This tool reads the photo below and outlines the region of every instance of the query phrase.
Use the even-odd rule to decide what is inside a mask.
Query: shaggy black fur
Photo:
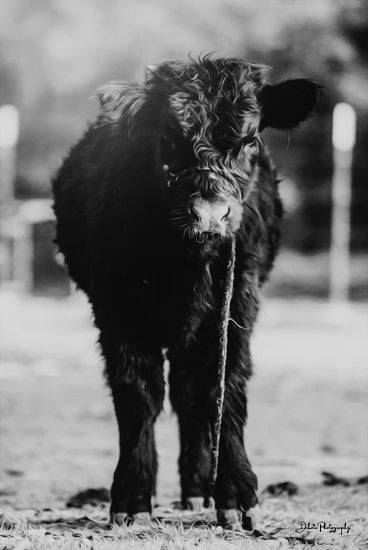
[[[282,208],[278,193],[276,174],[259,134],[266,125],[289,130],[307,118],[317,101],[318,85],[304,78],[271,86],[266,79],[267,69],[235,59],[213,59],[206,57],[194,62],[168,61],[151,70],[143,84],[111,83],[97,92],[101,106],[99,117],[71,151],[53,182],[57,223],[57,242],[64,253],[70,274],[91,301],[120,430],[120,455],[112,486],[112,519],[151,510],[151,497],[154,492],[157,463],[153,428],[164,399],[163,349],[167,347],[170,364],[170,396],[179,420],[181,452],[179,461],[183,502],[206,495],[209,469],[210,425],[214,410],[219,318],[229,234],[236,233],[236,261],[234,294],[231,306],[225,400],[215,501],[218,510],[248,509],[256,503],[257,480],[244,449],[243,431],[247,414],[246,386],[252,370],[249,343],[259,304],[259,289],[271,269],[278,246]]]

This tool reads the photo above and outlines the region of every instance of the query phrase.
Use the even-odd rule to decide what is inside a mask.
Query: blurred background
[[[249,453],[262,485],[287,479],[299,482],[315,481],[323,468],[351,477],[366,474],[368,454],[367,423],[368,358],[366,349],[368,301],[368,3],[363,0],[185,0],[104,0],[31,0],[6,0],[0,3],[0,189],[1,237],[0,242],[1,304],[1,461],[0,500],[14,507],[64,501],[74,491],[92,486],[109,485],[117,454],[117,434],[110,398],[104,386],[95,333],[85,298],[73,289],[53,245],[54,222],[51,207],[50,179],[69,149],[96,115],[95,89],[109,80],[142,80],[146,65],[165,59],[212,51],[219,56],[237,56],[272,67],[272,82],[299,76],[315,79],[326,89],[315,116],[289,137],[285,133],[267,130],[264,135],[282,179],[280,187],[286,210],[282,249],[270,282],[264,287],[264,305],[254,339],[255,376],[250,389],[250,420],[247,435]],[[158,440],[166,475],[161,481],[160,498],[177,498],[176,460],[178,449],[175,421],[167,407],[158,424]],[[334,107],[342,101],[345,105],[337,138],[332,142]]]

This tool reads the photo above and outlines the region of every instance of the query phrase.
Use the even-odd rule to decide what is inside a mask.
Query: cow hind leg
[[[170,364],[170,373],[169,377],[170,389],[170,398],[174,409],[178,417],[180,440],[180,448],[179,467],[182,503],[184,508],[199,511],[203,506],[208,490],[208,483],[210,464],[210,427],[208,409],[203,398],[202,385],[198,369],[195,368],[196,363],[194,354],[183,352],[169,354]]]

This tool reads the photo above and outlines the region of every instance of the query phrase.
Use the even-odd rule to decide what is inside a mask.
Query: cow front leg
[[[252,469],[244,445],[244,429],[247,417],[247,383],[252,373],[252,364],[250,350],[250,340],[259,305],[258,292],[258,275],[246,269],[245,259],[237,249],[237,260],[235,267],[234,289],[231,304],[230,321],[228,327],[227,355],[225,375],[225,390],[218,465],[217,479],[215,487],[215,500],[219,522],[239,525],[241,520],[245,528],[250,529],[250,521],[245,514],[248,510],[257,504],[257,478]],[[215,418],[217,379],[211,384],[212,418]],[[213,371],[217,375],[218,360]]]
[[[155,489],[155,482],[157,466],[157,459],[154,441],[154,422],[160,409],[158,403],[154,404],[152,408],[147,402],[147,388],[142,392],[136,384],[126,383],[112,386],[114,405],[119,428],[120,444],[120,451],[118,463],[115,470],[111,491],[111,509],[110,514],[112,522],[122,524],[127,517],[148,517],[151,512],[151,499]]]
[[[220,441],[217,479],[215,489],[215,497],[218,519],[219,523],[227,523],[238,524],[242,520],[244,527],[246,522],[246,511],[257,504],[256,490],[257,486],[257,478],[252,469],[244,447],[244,431],[247,415],[247,378],[250,373],[250,357],[243,345],[243,354],[239,357],[239,347],[234,355],[230,354],[226,368],[224,405]]]
[[[215,499],[218,518],[219,523],[236,523],[243,520],[241,515],[257,504],[256,490],[257,486],[257,478],[253,471],[245,450],[243,433],[246,416],[246,398],[244,393],[234,385],[230,390],[226,390],[224,412],[222,423],[217,477],[215,491]]]
[[[106,349],[107,341],[102,338],[104,352],[106,360],[106,371],[112,394],[119,431],[120,451],[118,463],[115,470],[111,491],[111,506],[110,513],[111,521],[120,524],[126,521],[129,517],[133,517],[137,520],[144,521],[148,520],[151,512],[151,499],[154,492],[157,466],[157,458],[154,439],[154,423],[162,407],[164,395],[164,384],[162,368],[162,356],[160,351],[142,351],[131,345],[120,344],[117,348],[115,353],[111,353],[111,349]]]

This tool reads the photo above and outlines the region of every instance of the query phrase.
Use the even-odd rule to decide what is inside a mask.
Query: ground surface
[[[269,540],[259,537],[254,541],[223,531],[210,523],[194,529],[184,528],[180,519],[193,520],[189,513],[175,512],[169,504],[179,498],[177,471],[178,442],[175,419],[167,405],[157,424],[157,438],[160,457],[157,516],[164,522],[147,532],[133,528],[108,531],[100,525],[106,520],[106,505],[83,509],[65,509],[66,500],[76,492],[91,487],[109,487],[117,456],[117,432],[108,390],[103,382],[101,365],[95,345],[96,335],[89,318],[88,306],[80,295],[62,300],[23,298],[9,292],[1,294],[1,357],[0,372],[1,394],[1,459],[0,506],[3,510],[0,548],[117,548],[123,540],[126,547],[189,548],[195,544],[202,548],[288,548],[291,544],[323,547],[331,540],[336,548],[367,548],[368,484],[356,485],[356,479],[368,474],[367,414],[368,410],[368,355],[366,348],[368,329],[368,304],[356,304],[349,309],[333,308],[322,302],[288,302],[273,300],[265,301],[254,339],[253,348],[256,370],[250,386],[249,422],[246,435],[248,453],[259,479],[261,492],[268,484],[289,480],[299,485],[299,493],[293,497],[262,495],[256,524]],[[351,534],[328,533],[326,529],[297,532],[299,521],[329,521],[335,525],[351,527]],[[322,487],[321,470],[326,470],[350,480],[351,486]],[[36,526],[32,529],[26,524],[28,520]],[[207,520],[214,520],[210,511]],[[277,540],[268,538],[273,533]]]

